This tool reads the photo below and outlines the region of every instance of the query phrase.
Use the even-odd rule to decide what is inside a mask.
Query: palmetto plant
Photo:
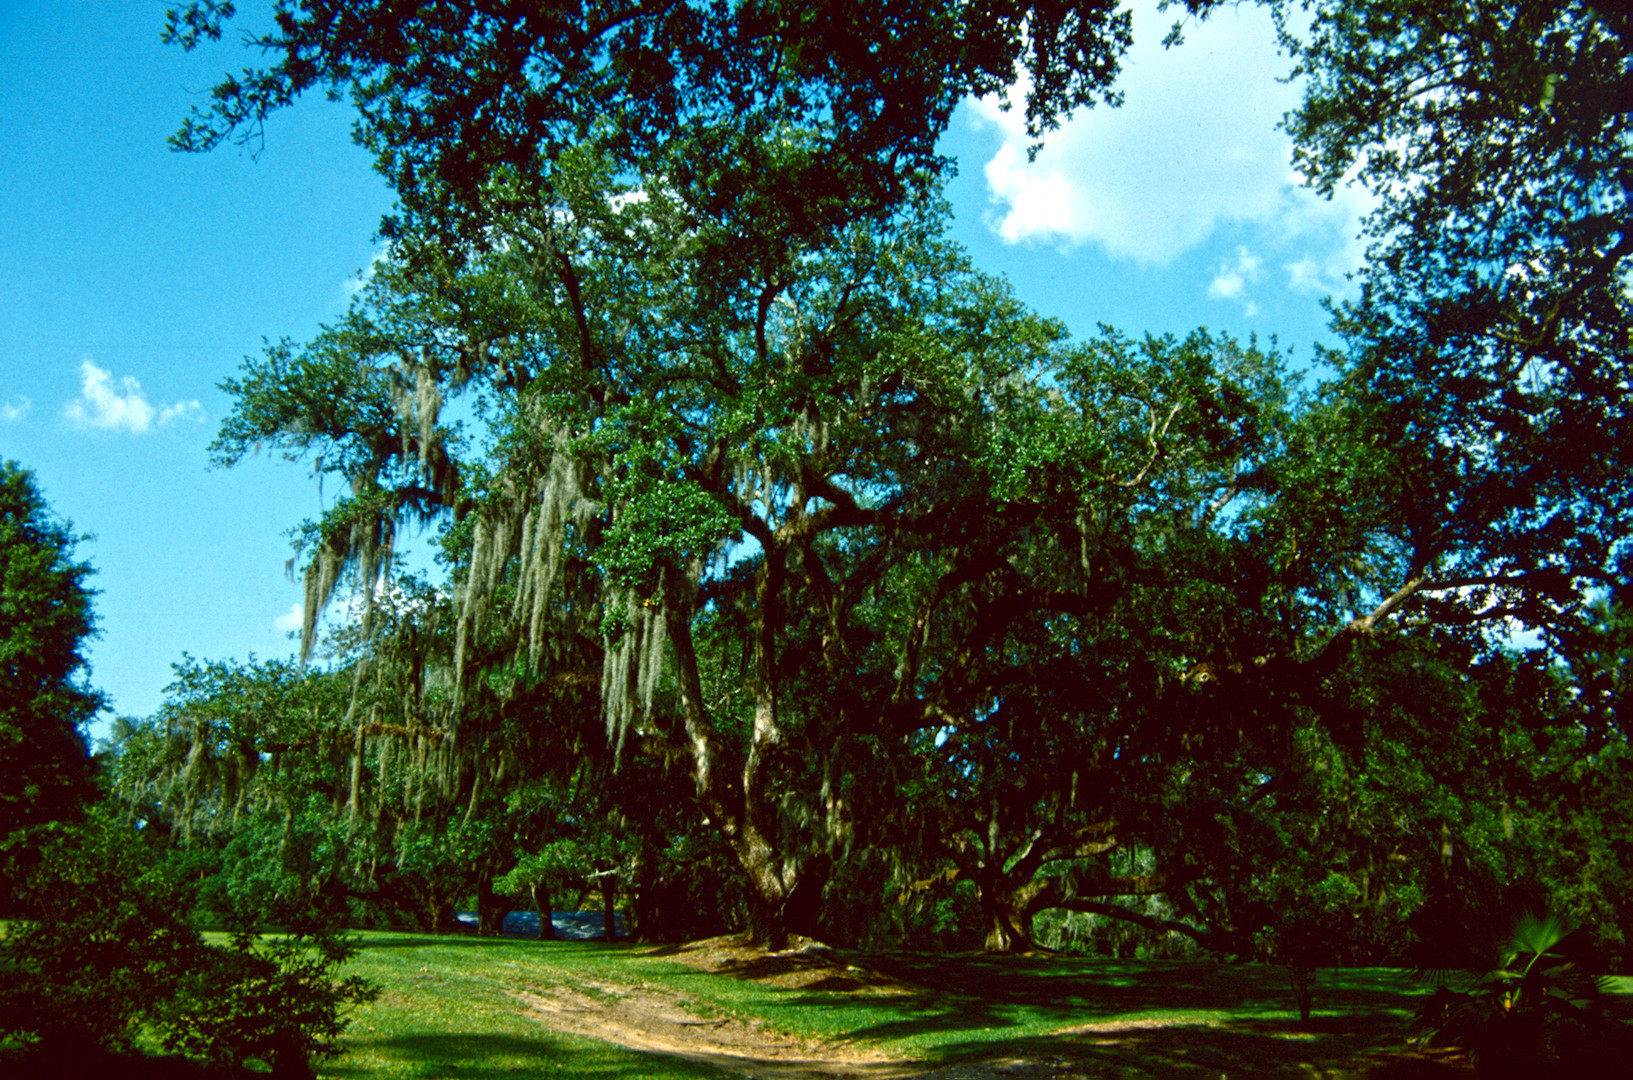
[[[1457,976],[1444,972],[1425,973],[1439,985],[1418,1011],[1417,1025],[1427,1031],[1427,1043],[1462,1047],[1470,1054],[1482,1075],[1536,1076],[1569,1069],[1572,1073],[1608,1060],[1629,1045],[1629,1027],[1616,1021],[1609,1010],[1609,980],[1598,971],[1597,955],[1590,939],[1559,913],[1522,915],[1501,951],[1498,966],[1483,974],[1466,976],[1461,987],[1452,985]]]

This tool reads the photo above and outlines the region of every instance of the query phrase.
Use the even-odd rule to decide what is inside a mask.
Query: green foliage
[[[309,812],[291,815],[263,815],[243,823],[216,857],[216,872],[201,877],[198,892],[200,911],[241,935],[263,927],[275,927],[295,933],[316,933],[347,918],[345,849],[350,839],[343,826],[320,815]],[[171,861],[186,864],[185,849],[171,854]]]
[[[324,3],[290,3],[278,30],[245,29],[277,61],[219,84],[171,141],[178,149],[207,150],[228,139],[258,140],[265,117],[305,91],[351,96],[363,114],[357,132],[397,191],[400,209],[386,230],[392,237],[438,235],[448,253],[483,241],[493,220],[532,210],[572,183],[572,150],[589,141],[614,154],[617,174],[662,175],[699,221],[693,255],[709,277],[715,259],[771,258],[780,237],[814,234],[893,204],[948,166],[934,146],[959,101],[1008,87],[1020,63],[1030,72],[1026,109],[1029,129],[1040,134],[1072,109],[1105,97],[1129,35],[1129,16],[1108,2],[1071,7],[1008,1],[970,11],[935,0],[891,0],[865,17],[846,5],[746,4],[617,9],[596,4],[517,20],[462,0],[437,0],[411,21],[392,20],[388,3],[366,3],[335,11]],[[188,49],[222,34],[233,5],[196,0],[171,11],[165,39]]]
[[[95,812],[81,825],[66,829],[44,848],[22,891],[27,921],[11,923],[0,946],[0,1038],[34,1046],[48,1058],[100,1050],[129,1051],[150,1031],[167,1046],[213,1063],[238,1066],[254,1058],[271,1065],[279,1076],[307,1076],[309,1057],[334,1053],[346,1006],[373,999],[373,988],[355,977],[335,978],[335,968],[350,955],[350,945],[329,931],[267,940],[244,930],[228,948],[209,945],[184,919],[192,904],[192,883],[180,880],[171,864],[157,859],[134,831]]]
[[[128,1049],[151,1007],[177,993],[189,968],[201,956],[202,939],[181,917],[190,905],[184,889],[156,863],[134,832],[93,813],[81,827],[66,829],[43,846],[38,861],[19,888],[26,920],[10,924],[0,948],[0,1033],[61,1048],[79,1042],[115,1049]]]
[[[522,857],[514,868],[494,883],[497,889],[511,892],[539,885],[547,886],[552,893],[570,883],[580,882],[589,871],[591,860],[579,840],[569,838],[553,841],[541,850]]]
[[[1359,300],[1341,308],[1335,326],[1350,343],[1343,377],[1367,435],[1389,449],[1395,475],[1381,520],[1396,518],[1400,583],[1423,571],[1421,608],[1500,640],[1514,620],[1564,636],[1581,632],[1606,588],[1626,580],[1633,510],[1630,400],[1624,378],[1633,307],[1625,282],[1633,252],[1628,183],[1630,114],[1622,107],[1633,24],[1613,5],[1482,0],[1450,7],[1427,0],[1279,4],[1286,46],[1306,80],[1304,103],[1288,118],[1299,167],[1323,191],[1355,178],[1378,196]]]
[[[79,536],[52,515],[30,472],[9,460],[0,462],[0,889],[10,878],[9,860],[26,856],[23,846],[42,842],[29,831],[74,816],[94,792],[91,763],[81,730],[101,706],[101,697],[85,685],[86,664],[82,649],[94,632],[88,564],[72,559]]]
[[[212,452],[225,465],[262,446],[315,461],[350,489],[297,539],[307,566],[307,631],[348,573],[362,592],[361,618],[331,639],[334,673],[276,694],[277,672],[195,672],[159,725],[131,734],[119,790],[181,847],[245,838],[221,902],[263,918],[284,900],[367,896],[435,929],[473,892],[489,928],[514,887],[555,885],[618,865],[668,935],[681,907],[748,913],[767,944],[798,931],[965,941],[975,919],[989,948],[1027,948],[1036,912],[1067,911],[1310,967],[1401,954],[1407,933],[1457,944],[1505,901],[1499,881],[1540,884],[1626,942],[1630,814],[1623,710],[1629,541],[1626,229],[1625,19],[1582,4],[1276,3],[1286,44],[1309,82],[1292,134],[1318,187],[1355,171],[1380,194],[1361,297],[1338,311],[1334,379],[1299,397],[1277,351],[1215,335],[1136,339],[1109,329],[1076,344],[945,241],[935,140],[963,95],[997,89],[1027,59],[1032,130],[1106,93],[1128,24],[1112,5],[887,3],[670,5],[532,13],[519,23],[462,0],[430,0],[405,22],[385,0],[346,5],[290,0],[259,69],[222,83],[176,138],[189,150],[256,136],[269,113],[315,88],[353,96],[360,137],[397,189],[391,252],[346,316],[304,345],[275,344],[225,385],[236,403]],[[447,580],[379,587],[405,526],[436,524]],[[220,34],[232,5],[199,1],[173,12],[167,35],[186,49]],[[465,441],[440,410],[467,393],[482,428]],[[1510,654],[1517,626],[1545,635],[1534,662]]]

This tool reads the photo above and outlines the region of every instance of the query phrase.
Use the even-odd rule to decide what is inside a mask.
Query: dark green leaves
[[[21,828],[74,816],[90,793],[91,769],[81,729],[101,706],[101,697],[87,686],[83,645],[94,633],[89,566],[72,558],[79,537],[51,514],[30,473],[12,461],[0,462],[0,853],[19,841]]]

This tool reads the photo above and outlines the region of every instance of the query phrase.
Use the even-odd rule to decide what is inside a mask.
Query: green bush
[[[148,1003],[172,995],[203,947],[199,934],[175,915],[187,907],[182,888],[156,866],[135,834],[95,815],[82,827],[63,830],[43,848],[18,892],[26,919],[10,926],[0,946],[0,1038],[50,1047],[91,1044],[114,1050],[128,1049]]]
[[[166,1049],[202,1059],[214,1066],[240,1066],[252,1060],[269,1065],[275,1078],[306,1078],[312,1076],[311,1059],[338,1055],[337,1039],[348,1024],[342,1015],[344,1007],[373,1000],[379,990],[356,975],[336,980],[335,969],[355,951],[348,940],[332,935],[259,939],[240,933],[227,948],[207,947],[208,961],[180,986],[179,992],[155,1011],[154,1021]]]

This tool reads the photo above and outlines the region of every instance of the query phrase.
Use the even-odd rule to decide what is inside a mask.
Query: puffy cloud
[[[29,412],[32,406],[32,400],[26,396],[21,396],[15,400],[8,399],[4,403],[0,403],[0,420],[7,422],[14,422],[21,421]]]
[[[1258,305],[1248,297],[1249,288],[1261,280],[1263,260],[1249,251],[1246,246],[1238,246],[1235,259],[1230,261],[1222,261],[1208,288],[1208,295],[1214,298],[1242,302],[1246,315],[1252,316],[1258,313]]]
[[[158,407],[149,402],[138,381],[129,375],[116,381],[111,372],[86,359],[80,366],[81,395],[67,404],[63,411],[64,417],[77,427],[141,434],[149,430],[156,424],[163,426],[181,420],[203,421],[203,407],[197,400],[188,400]]]
[[[186,420],[201,424],[204,419],[204,412],[201,403],[196,400],[186,400],[162,407],[159,411],[158,418],[159,425],[164,426],[179,420]]]
[[[301,630],[303,623],[303,603],[297,602],[292,604],[289,610],[274,620],[274,626],[278,631],[291,632]]]
[[[1040,152],[1029,162],[1022,109],[1003,110],[997,97],[976,102],[976,117],[999,133],[1001,143],[985,166],[995,229],[1006,241],[1051,240],[1100,245],[1110,256],[1158,266],[1207,241],[1220,226],[1235,222],[1263,226],[1277,248],[1302,267],[1301,286],[1329,289],[1358,263],[1359,252],[1351,249],[1360,204],[1350,195],[1328,202],[1306,189],[1291,168],[1291,142],[1277,123],[1299,100],[1298,86],[1277,81],[1290,63],[1278,54],[1269,13],[1258,6],[1221,8],[1205,22],[1187,24],[1184,44],[1168,50],[1160,44],[1173,15],[1156,11],[1153,0],[1141,0],[1133,9],[1135,37],[1120,83],[1126,102],[1120,109],[1097,108],[1079,114],[1048,135]],[[1020,101],[1022,87],[1016,87],[1010,100]]]

